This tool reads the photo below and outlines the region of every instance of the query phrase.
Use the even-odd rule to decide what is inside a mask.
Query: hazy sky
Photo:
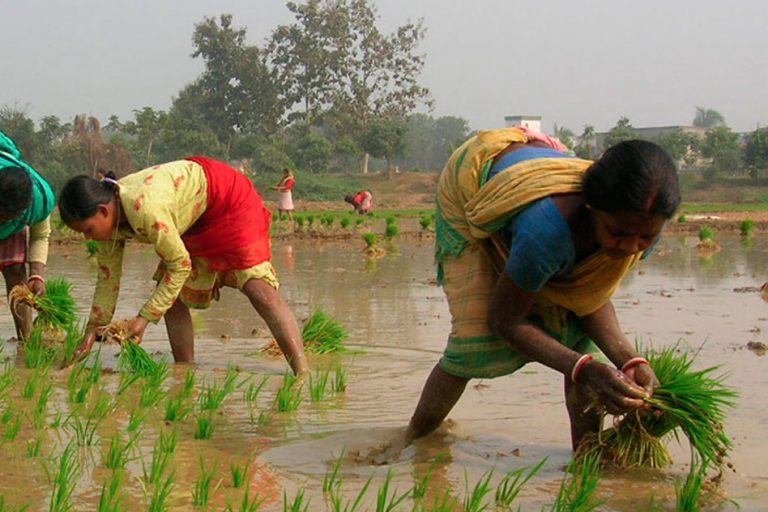
[[[507,0],[377,0],[381,28],[388,32],[407,21],[423,18],[428,31],[421,47],[427,58],[421,82],[433,92],[435,116],[454,115],[466,118],[474,129],[503,126],[505,115],[526,114],[541,115],[548,131],[554,122],[580,133],[586,123],[601,131],[611,128],[621,116],[628,116],[635,127],[691,124],[696,106],[717,109],[735,131],[749,131],[768,123],[768,10],[762,0],[649,0],[641,1],[606,0],[534,1]],[[105,122],[112,113],[124,120],[132,119],[132,110],[146,106],[167,110],[178,91],[202,72],[202,61],[191,58],[193,25],[207,16],[232,13],[235,26],[247,28],[249,42],[261,45],[276,26],[293,20],[283,0],[0,0],[3,71],[0,83],[0,104],[21,107],[36,121],[49,113],[69,122],[76,113],[88,113]]]

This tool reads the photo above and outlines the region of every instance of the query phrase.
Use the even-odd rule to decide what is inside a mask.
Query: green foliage
[[[132,340],[127,340],[121,344],[121,349],[118,362],[118,366],[124,371],[129,371],[145,378],[161,382],[166,378],[169,370],[167,360],[155,361],[139,344]]]
[[[465,497],[463,506],[463,510],[467,512],[480,512],[486,510],[488,506],[485,500],[486,496],[492,491],[492,487],[490,481],[494,470],[486,471],[471,489],[470,486],[468,475],[465,469]]]
[[[213,432],[214,428],[212,418],[212,414],[210,411],[206,414],[202,414],[196,417],[196,430],[194,436],[195,439],[209,439]]]
[[[599,457],[588,457],[578,461],[573,458],[566,471],[566,475],[561,484],[551,512],[590,512],[599,508],[603,503],[593,497],[600,479],[599,474],[600,462]]]
[[[79,475],[79,465],[77,459],[78,453],[76,445],[70,442],[58,458],[58,469],[52,479],[53,485],[53,490],[51,494],[49,512],[68,512],[75,509],[72,499]]]
[[[242,465],[242,466],[236,463],[230,463],[229,469],[232,480],[232,487],[238,489],[242,487],[245,483],[247,479],[248,471],[250,464],[250,459],[246,464]]]
[[[715,229],[709,226],[702,226],[699,231],[699,240],[702,241],[708,240],[713,241],[715,240],[715,233],[716,235]]]
[[[374,248],[378,243],[378,238],[376,234],[374,233],[363,233],[362,238],[366,244],[367,249],[368,248]]]
[[[606,149],[620,142],[637,138],[637,133],[627,117],[621,117],[615,126],[609,130],[605,137],[603,144],[603,149]]]
[[[391,240],[398,236],[399,232],[399,227],[395,224],[387,224],[385,228],[385,237],[389,240]]]
[[[697,106],[695,116],[691,124],[696,127],[704,128],[725,127],[726,125],[724,116],[719,112],[715,110]]]
[[[310,398],[312,402],[320,401],[324,398],[329,381],[330,375],[330,371],[321,371],[318,367],[314,377],[310,373],[309,378]]]
[[[302,330],[302,338],[306,350],[310,352],[321,353],[321,354],[342,351],[346,350],[342,343],[349,337],[348,331],[337,321],[331,315],[320,309],[316,309],[307,320]]]
[[[677,221],[678,223],[682,224],[687,222],[688,220],[688,219],[687,215],[683,214],[682,214],[678,216]]]
[[[292,412],[297,410],[302,400],[301,395],[301,390],[304,385],[297,386],[297,377],[287,370],[283,377],[283,382],[277,393],[275,400],[276,407],[279,412]]]
[[[700,510],[699,505],[699,501],[706,474],[707,464],[698,461],[693,456],[690,469],[685,481],[682,485],[676,481],[676,512],[697,512]]]
[[[758,128],[747,136],[744,151],[744,163],[748,169],[752,178],[757,178],[760,172],[768,168],[768,127]]]
[[[754,221],[749,219],[745,219],[740,224],[740,232],[742,237],[748,237],[752,236],[754,228]]]
[[[540,471],[547,459],[545,458],[526,473],[527,468],[525,467],[508,472],[498,485],[495,492],[495,506],[510,510],[513,503],[519,494],[522,487],[536,474]]]
[[[200,468],[200,473],[198,478],[195,483],[195,486],[192,492],[193,504],[194,506],[203,510],[207,510],[210,500],[218,485],[212,488],[213,481],[217,467],[215,463],[209,470],[205,468],[204,460],[201,455],[199,464]]]
[[[125,472],[121,470],[117,471],[113,471],[108,479],[102,485],[102,489],[97,510],[97,512],[119,512],[125,509],[122,495],[120,491],[123,487],[125,483]]]
[[[705,174],[705,178],[710,181],[719,174],[728,173],[732,174],[740,170],[741,164],[741,153],[739,141],[739,135],[726,127],[716,127],[708,130],[700,147],[701,153],[703,157],[711,159],[711,166]]]

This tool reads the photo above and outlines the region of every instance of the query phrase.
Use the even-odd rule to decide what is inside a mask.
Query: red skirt
[[[220,272],[247,269],[271,259],[270,225],[271,215],[250,180],[223,162],[200,156],[193,156],[186,159],[197,163],[203,167],[207,180],[207,205],[206,210],[198,221],[182,235],[182,239],[191,256],[206,258],[211,270]]]

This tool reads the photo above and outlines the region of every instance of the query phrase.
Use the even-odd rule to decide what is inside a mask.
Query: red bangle
[[[34,281],[36,280],[42,282],[40,283],[45,284],[45,280],[42,276],[37,274],[32,274],[34,275],[30,275],[27,279],[27,282]]]
[[[574,383],[578,383],[577,380],[579,375],[585,366],[594,359],[592,355],[588,354],[584,354],[577,360],[573,367],[571,371],[571,381]]]
[[[622,366],[621,369],[622,372],[625,372],[634,367],[642,364],[649,365],[650,363],[645,358],[638,356],[639,357],[634,357],[625,362]]]

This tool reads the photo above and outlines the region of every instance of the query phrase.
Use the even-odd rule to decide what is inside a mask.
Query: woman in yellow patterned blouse
[[[266,322],[294,372],[300,375],[308,370],[297,322],[290,308],[278,291],[278,279],[272,266],[269,228],[271,216],[248,178],[221,162],[203,157],[188,158],[155,166],[124,177],[119,182],[109,177],[101,181],[85,176],[77,176],[68,181],[61,193],[59,207],[63,221],[71,228],[98,242],[99,273],[85,339],[79,350],[80,355],[88,353],[96,339],[96,328],[110,322],[114,313],[119,289],[125,241],[129,238],[153,245],[161,260],[155,275],[158,285],[137,316],[129,321],[129,334],[140,340],[149,322],[157,323],[164,316],[174,359],[178,362],[192,362],[194,358],[194,332],[189,308],[206,309],[222,284],[235,287],[243,292]]]

